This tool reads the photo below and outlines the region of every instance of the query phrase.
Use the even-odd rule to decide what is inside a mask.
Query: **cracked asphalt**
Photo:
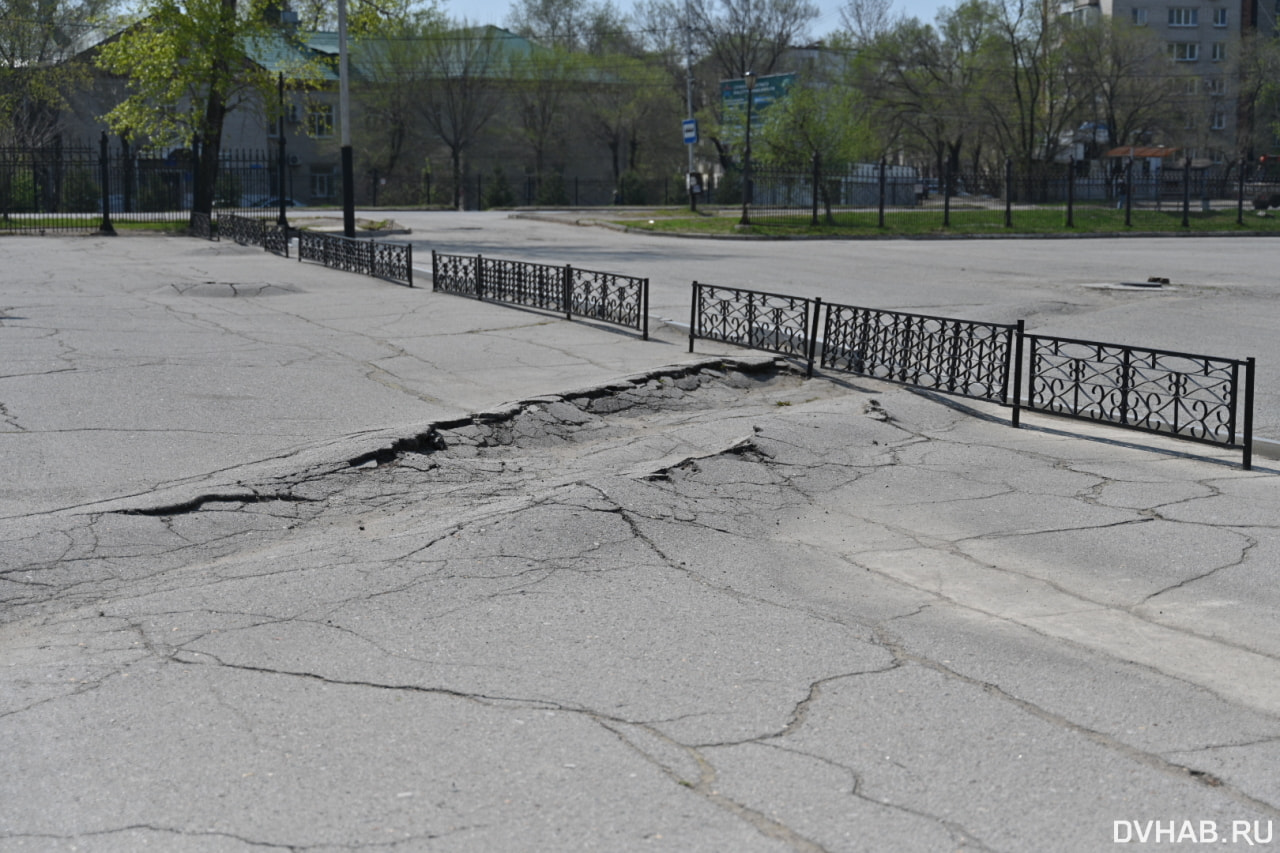
[[[1263,458],[1243,472],[1235,454],[1032,415],[1013,431],[1006,411],[844,375],[806,379],[788,362],[703,342],[689,355],[680,328],[658,327],[652,343],[621,332],[298,264],[232,245],[157,238],[0,240],[0,445],[9,474],[0,498],[0,851],[634,851],[1058,851],[1199,849],[1213,827],[1218,848],[1273,849],[1280,815],[1280,652],[1276,464]],[[1084,287],[1120,243],[751,244],[668,241],[496,217],[396,213],[419,246],[518,257],[545,254],[586,267],[639,274],[654,264],[654,314],[679,320],[681,254],[693,279],[804,293],[781,279],[826,264],[846,270],[845,292],[829,280],[817,295],[889,308],[950,301],[980,319],[998,311],[1148,337],[1199,328],[1210,352],[1259,343],[1261,433],[1280,436],[1264,332],[1276,324],[1264,270],[1149,298]],[[1132,256],[1230,270],[1257,241],[1196,241],[1133,241]],[[1031,271],[985,287],[957,256]],[[1040,258],[1056,248],[1076,285],[1056,284]],[[1246,308],[1238,329],[1222,327],[1230,305]]]

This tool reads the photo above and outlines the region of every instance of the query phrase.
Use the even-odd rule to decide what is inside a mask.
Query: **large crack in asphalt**
[[[675,785],[790,851],[843,850],[826,830],[742,783],[741,751],[769,750],[846,776],[839,795],[969,849],[1011,849],[990,824],[909,790],[916,772],[908,761],[873,768],[866,753],[831,747],[828,719],[858,705],[857,686],[923,673],[1021,723],[1150,772],[1176,788],[1188,784],[1253,813],[1280,817],[1280,806],[1250,782],[1202,763],[1233,742],[1218,732],[1197,748],[1163,749],[943,658],[912,626],[950,608],[1053,639],[1051,627],[978,600],[995,588],[947,589],[936,566],[923,573],[901,567],[901,558],[928,551],[953,560],[949,581],[969,570],[1042,583],[1057,596],[1055,613],[1107,609],[1199,638],[1207,634],[1157,622],[1149,603],[1244,564],[1258,541],[1207,519],[1195,523],[1243,539],[1236,552],[1175,578],[1154,579],[1133,604],[1120,607],[1010,559],[1041,537],[1080,536],[1160,522],[1160,512],[1225,494],[1205,477],[1202,495],[1132,507],[1106,503],[1115,479],[1065,466],[1035,448],[973,451],[964,415],[932,406],[904,390],[870,393],[804,379],[784,361],[755,358],[678,367],[444,421],[311,468],[186,486],[186,491],[11,523],[4,538],[15,557],[0,570],[5,622],[0,647],[19,648],[37,670],[50,647],[66,660],[95,653],[58,684],[23,680],[0,718],[10,723],[152,667],[295,679],[336,687],[441,697],[507,711],[549,709],[580,717],[608,731]],[[1278,717],[1189,677],[1122,656],[1108,665],[1139,668],[1250,721],[1250,744],[1280,740]],[[1028,525],[999,516],[1030,500],[1048,511]],[[510,626],[527,634],[528,647],[494,649]],[[315,845],[228,834],[256,845],[304,849]],[[1068,639],[1074,654],[1095,658],[1108,650]],[[146,826],[162,833],[186,831],[122,820],[110,833]],[[722,642],[746,618],[755,636]],[[1019,477],[1032,468],[1044,476],[1034,485]],[[822,651],[811,657],[795,644],[802,639]],[[540,664],[539,645],[556,659]],[[36,633],[54,638],[23,646]]]

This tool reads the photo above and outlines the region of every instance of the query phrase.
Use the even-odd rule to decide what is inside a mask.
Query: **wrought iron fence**
[[[1131,163],[1117,158],[1103,163],[1037,163],[1033,168],[1016,168],[1010,161],[1001,169],[932,172],[885,164],[857,164],[828,169],[816,160],[811,168],[789,169],[753,164],[749,205],[743,207],[751,223],[878,229],[890,226],[923,232],[958,225],[990,227],[995,234],[1004,229],[1056,230],[1077,225],[1077,215],[1118,226],[1134,225],[1134,212],[1143,217],[1181,217],[1181,225],[1189,225],[1191,217],[1232,217],[1243,225],[1245,213],[1280,208],[1280,186],[1272,172],[1259,165],[1239,162],[1203,168],[1172,158],[1162,166],[1152,166],[1149,160]],[[730,176],[719,192],[720,203],[742,203],[741,176]]]
[[[715,286],[694,282],[688,347],[692,353],[696,338],[715,340],[802,358],[806,361],[808,374],[812,375],[816,331],[811,331],[811,324],[816,326],[821,300],[726,287]]]
[[[188,223],[195,192],[195,153],[185,149],[150,150],[133,148],[122,142],[111,146],[105,138],[98,144],[61,144],[38,148],[0,147],[0,233],[59,233],[112,232],[115,225],[148,222]],[[251,216],[278,202],[279,158],[264,150],[227,150],[220,153],[218,178],[213,190],[214,210]]]
[[[566,319],[582,317],[637,330],[648,340],[649,279],[606,272],[520,261],[489,258],[479,255],[453,255],[432,251],[433,290],[491,301],[564,313]]]
[[[1018,408],[1168,435],[1188,440],[1242,449],[1244,468],[1251,468],[1254,359],[1241,360],[1126,346],[1117,344],[1025,334],[1020,336],[1019,345],[1028,348],[1028,390],[1026,402],[1015,401],[1014,424],[1018,423]]]
[[[829,304],[825,316],[821,364],[823,368],[845,371],[957,395],[1001,403],[1008,402],[1011,359],[1015,326]]]
[[[229,213],[219,213],[217,221],[219,233],[225,234],[240,245],[262,246],[265,250],[289,258],[289,241],[287,229],[261,219],[246,217]]]
[[[214,241],[219,240],[219,236],[211,217],[207,214],[192,212],[190,219],[190,227],[192,236]]]
[[[810,376],[818,347],[822,369],[839,370],[930,390],[1012,406],[1012,425],[1019,426],[1021,409],[1104,423],[1242,450],[1244,468],[1251,468],[1254,359],[1240,360],[1072,339],[1025,334],[1023,321],[1010,325],[828,304],[820,341],[817,329],[821,300],[694,283],[689,341],[692,353],[696,337],[715,340],[805,359]],[[1029,348],[1027,396],[1023,397],[1023,354]]]
[[[402,282],[412,287],[412,244],[362,240],[317,232],[300,231],[298,249],[299,261],[317,261],[331,268]]]

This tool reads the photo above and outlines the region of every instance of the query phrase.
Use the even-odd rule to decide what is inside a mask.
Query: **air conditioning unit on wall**
[[[293,166],[297,166],[300,162],[300,158],[295,154],[290,154],[288,157],[288,161],[289,165]]]

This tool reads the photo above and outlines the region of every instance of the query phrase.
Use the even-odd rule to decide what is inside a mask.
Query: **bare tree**
[[[853,48],[863,48],[891,32],[903,22],[902,15],[895,15],[892,10],[893,4],[892,0],[848,0],[838,11],[846,34]]]

